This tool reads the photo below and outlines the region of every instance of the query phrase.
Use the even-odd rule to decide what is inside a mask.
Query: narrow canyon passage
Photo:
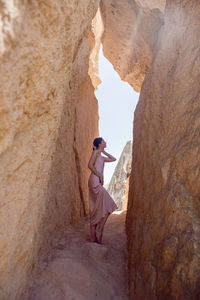
[[[57,242],[55,242],[55,246],[50,253],[46,261],[40,265],[40,270],[35,279],[35,283],[31,295],[30,300],[87,300],[91,299],[108,300],[114,299],[128,300],[128,288],[126,238],[125,229],[125,221],[126,211],[120,213],[114,213],[109,217],[104,229],[103,245],[89,242],[89,221],[88,217],[84,218],[67,228],[62,238]]]
[[[200,0],[111,0],[57,1],[50,0],[26,1],[2,0],[0,7],[0,180],[0,300],[127,299],[127,283],[129,283],[129,298],[136,300],[200,300],[200,111]],[[111,216],[105,227],[104,246],[87,242],[89,236],[88,163],[91,153],[93,139],[99,135],[99,109],[95,93],[100,83],[98,68],[98,55],[101,43],[105,56],[122,79],[131,85],[140,95],[131,129],[133,134],[132,163],[130,174],[126,221],[125,214]],[[109,85],[108,91],[117,90]],[[115,116],[116,103],[112,109]],[[127,237],[127,248],[126,243],[125,226]],[[126,96],[122,100],[125,105]]]

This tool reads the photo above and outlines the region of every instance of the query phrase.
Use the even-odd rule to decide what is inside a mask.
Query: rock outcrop
[[[104,23],[104,30],[102,38],[103,50],[105,56],[113,65],[115,69],[123,80],[129,82],[138,93],[140,91],[142,83],[146,74],[152,63],[154,51],[157,39],[158,33],[163,21],[163,12],[165,5],[165,1],[149,1],[107,0],[103,0],[100,5],[103,23]]]
[[[101,42],[101,40],[104,28],[103,25],[100,11],[99,8],[92,22],[91,30],[89,30],[88,34],[88,38],[90,41],[92,48],[92,50],[90,54],[89,65],[89,74],[93,85],[95,89],[96,90],[101,81],[99,77],[99,69],[98,67],[99,63],[98,59]]]
[[[78,1],[8,1],[4,0],[1,4],[0,9],[2,23],[1,32],[1,57],[0,72],[1,76],[0,107],[0,179],[1,183],[0,194],[0,251],[1,255],[0,266],[0,300],[27,299],[28,287],[31,283],[39,260],[48,252],[53,236],[60,234],[61,230],[71,223],[88,213],[87,188],[87,180],[89,173],[87,162],[91,153],[91,146],[93,138],[98,134],[98,111],[97,102],[94,96],[94,89],[88,75],[90,44],[87,38],[89,28],[98,8],[98,1],[94,0]]]
[[[199,24],[200,14],[199,1],[183,1],[168,0],[164,11],[165,1],[111,1],[101,1],[101,9],[105,30],[103,36],[104,53],[112,63],[122,79],[127,81],[138,91],[142,86],[140,99],[136,109],[134,123],[132,170],[129,185],[129,197],[126,222],[128,238],[129,262],[129,282],[131,299],[200,299],[199,283],[200,279],[200,241],[199,174],[199,153],[200,149],[199,130],[199,74],[200,64],[199,60],[200,38]]]
[[[112,176],[111,180],[108,187],[108,191],[111,196],[114,200],[118,207],[118,210],[123,210],[125,207],[126,197],[128,196],[126,192],[127,181],[131,171],[132,153],[132,142],[128,141],[123,150],[121,154],[120,158]]]
[[[138,105],[135,112],[134,127],[133,161],[130,182],[129,198],[127,214],[127,225],[130,274],[129,278],[131,299],[141,300],[146,299],[152,300],[157,299],[200,299],[200,207],[199,203],[200,191],[200,133],[200,103],[200,85],[199,81],[200,65],[199,53],[200,47],[200,33],[199,29],[200,11],[199,1],[174,1],[167,1],[163,26],[159,34],[156,53],[153,64],[144,81]]]

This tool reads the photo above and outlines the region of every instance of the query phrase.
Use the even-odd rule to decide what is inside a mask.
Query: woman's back
[[[94,165],[97,170],[98,171],[102,174],[103,174],[104,166],[104,158],[100,155],[98,156],[97,157],[95,162]]]

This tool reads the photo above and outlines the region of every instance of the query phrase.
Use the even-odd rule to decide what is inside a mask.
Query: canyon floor
[[[104,227],[103,246],[96,243],[89,242],[89,221],[88,217],[82,219],[77,223],[69,226],[65,231],[62,239],[57,242],[49,258],[41,265],[39,274],[38,274],[32,291],[31,300],[89,300],[97,299],[106,300],[128,300],[128,294],[127,258],[125,224],[126,211],[122,212],[114,212],[108,219]]]

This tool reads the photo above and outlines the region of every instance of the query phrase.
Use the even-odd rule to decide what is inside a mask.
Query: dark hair
[[[100,143],[102,142],[103,138],[101,137],[97,137],[99,138],[95,138],[93,142],[93,150],[97,149]]]

